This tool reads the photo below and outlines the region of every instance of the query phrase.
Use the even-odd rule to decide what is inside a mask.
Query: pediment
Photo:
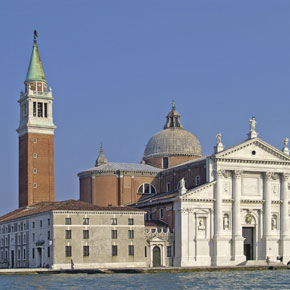
[[[184,194],[182,195],[181,199],[184,200],[192,199],[196,201],[200,200],[201,201],[211,200],[213,199],[214,191],[214,185],[216,182],[217,181],[212,181],[214,182],[207,183],[190,190],[189,190]]]
[[[165,241],[156,236],[153,237],[148,239],[149,242],[160,243],[160,242],[164,242]]]
[[[219,153],[215,154],[216,159],[226,159],[245,160],[277,162],[290,162],[290,158],[288,154],[286,154],[280,150],[271,145],[264,141],[258,138],[247,140],[239,144],[229,148]]]

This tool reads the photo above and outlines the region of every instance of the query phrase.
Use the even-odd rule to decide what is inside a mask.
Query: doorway
[[[243,227],[242,230],[242,236],[245,238],[244,243],[244,255],[246,256],[246,260],[254,260],[254,228],[252,227]]]
[[[12,250],[11,253],[11,267],[14,268],[14,250]]]
[[[37,248],[38,258],[38,267],[42,268],[43,267],[42,262],[42,248]]]
[[[161,265],[161,252],[159,247],[157,246],[156,245],[153,249],[153,267],[160,267]]]

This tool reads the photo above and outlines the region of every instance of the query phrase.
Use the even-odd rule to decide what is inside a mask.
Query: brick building
[[[53,99],[51,87],[47,92],[47,84],[39,54],[37,42],[37,33],[35,30],[34,37],[33,48],[29,66],[25,82],[25,92],[21,91],[19,102],[20,108],[20,122],[17,130],[19,137],[19,207],[21,207],[44,201],[54,201],[54,131],[56,127],[53,122],[53,116],[52,111]]]
[[[191,133],[185,130],[181,124],[180,117],[175,108],[174,103],[171,110],[167,115],[164,129],[154,135],[148,142],[145,149],[143,159],[141,163],[121,163],[109,162],[105,156],[102,147],[94,167],[86,170],[78,174],[80,182],[80,200],[90,202],[97,205],[106,206],[111,205],[115,206],[132,204],[141,198],[148,195],[164,192],[173,192],[177,190],[179,182],[182,178],[186,178],[186,183],[189,189],[205,182],[205,160],[202,156],[202,151],[201,146],[197,138]]]

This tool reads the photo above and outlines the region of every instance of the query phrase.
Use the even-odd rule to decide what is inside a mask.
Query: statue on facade
[[[271,223],[272,227],[272,230],[277,230],[277,217],[278,216],[274,215],[273,214]]]
[[[215,153],[218,153],[224,150],[224,147],[221,140],[221,133],[219,132],[216,136],[217,144],[218,145],[214,146],[214,149]]]
[[[289,138],[286,137],[283,141],[284,146],[282,150],[283,152],[289,155],[289,147],[288,149]]]
[[[256,122],[256,120],[254,116],[250,119],[249,118],[250,130],[251,132],[255,132]]]
[[[179,182],[178,187],[179,195],[182,195],[186,193],[187,191],[186,187],[185,186],[185,180],[183,177]]]
[[[223,218],[223,228],[224,230],[228,230],[229,228],[229,218],[227,214],[225,214]]]
[[[198,224],[198,229],[201,230],[205,230],[204,218],[200,218]]]
[[[216,136],[217,141],[217,145],[221,144],[222,143],[221,140],[221,133],[219,132]]]
[[[185,189],[185,180],[183,177],[180,181],[179,188],[181,189]]]
[[[256,120],[254,116],[250,119],[249,120],[250,132],[248,134],[249,139],[255,138],[259,136],[258,135],[255,129],[256,127]]]

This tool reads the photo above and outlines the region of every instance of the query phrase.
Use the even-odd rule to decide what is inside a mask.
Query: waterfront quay
[[[289,268],[285,265],[279,265],[275,263],[272,265],[270,264],[266,266],[264,265],[252,266],[241,266],[223,267],[219,266],[207,267],[172,267],[168,268],[164,267],[148,268],[133,268],[99,269],[62,269],[54,270],[56,269],[36,268],[28,268],[0,269],[0,275],[13,275],[46,274],[110,274],[118,273],[129,274],[136,274],[157,273],[168,272],[166,273],[187,272],[207,272],[230,271],[254,271],[277,270],[288,270]]]

